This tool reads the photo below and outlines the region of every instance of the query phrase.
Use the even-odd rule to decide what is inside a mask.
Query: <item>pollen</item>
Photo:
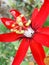
[[[17,21],[20,22],[21,21],[21,17],[19,17],[21,16],[17,17]]]
[[[24,32],[24,30],[19,31],[19,30],[14,31],[19,34],[23,34]]]
[[[18,25],[20,26],[23,26],[23,23],[21,22],[20,21]]]
[[[26,24],[26,26],[29,26],[31,24],[31,20],[29,20]]]
[[[24,34],[24,30],[18,31],[20,30],[15,29],[11,29],[11,32],[16,32],[18,34]]]
[[[14,25],[16,24],[12,24],[12,27],[16,26]]]
[[[22,23],[21,17],[17,17],[17,21],[16,22],[19,26],[23,26],[23,21]]]
[[[11,29],[12,32],[15,30]]]
[[[24,15],[23,14],[19,16],[16,18],[16,20],[15,24],[12,24],[13,29],[12,27],[11,31],[14,32],[16,32],[18,34],[24,34],[26,37],[26,34],[28,34],[27,31],[24,30],[24,27],[29,26],[31,24],[31,20],[30,20],[24,25],[23,21],[22,23],[22,18]],[[19,28],[16,28],[16,24],[17,24]],[[30,35],[31,38],[32,34],[31,34],[27,35],[29,36]],[[30,33],[31,30],[29,30],[29,34]],[[21,26],[21,31],[20,29]]]
[[[20,17],[24,17],[23,13],[22,15],[21,13]]]

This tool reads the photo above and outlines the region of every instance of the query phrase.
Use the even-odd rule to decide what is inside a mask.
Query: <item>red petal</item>
[[[38,8],[35,8],[32,14],[32,15],[31,19],[35,19],[35,18],[38,13]]]
[[[27,21],[28,20],[24,17],[22,17],[22,22],[25,24]]]
[[[44,34],[36,33],[33,38],[35,40],[43,45],[47,46],[48,48],[49,46],[49,35]]]
[[[36,8],[35,8],[32,14],[31,20],[33,25],[33,20],[34,20],[38,13],[38,9]]]
[[[10,10],[11,13],[15,18],[19,16],[20,15],[22,14],[17,10]]]
[[[45,28],[41,28],[37,29],[37,32],[44,34],[45,34],[49,35],[49,27],[43,27]]]
[[[28,40],[24,38],[21,43],[19,47],[15,57],[13,62],[12,65],[20,65],[25,56],[29,46],[29,40]]]
[[[0,34],[0,42],[10,42],[15,41],[19,39],[21,39],[19,38],[23,36],[18,34],[17,34],[13,32],[9,33],[3,34]]]
[[[1,20],[5,26],[9,29],[13,28],[12,27],[12,25],[15,21],[11,19],[7,18],[1,18]]]
[[[45,2],[49,2],[49,0],[44,0]]]
[[[31,40],[30,43],[30,47],[35,60],[36,60],[37,64],[40,65],[45,65],[44,62],[44,58],[46,57],[45,54],[44,50],[41,44],[40,44],[33,40]]]
[[[38,13],[34,20],[31,21],[33,21],[32,26],[32,27],[36,29],[42,26],[44,23],[49,14],[49,2],[45,2]]]
[[[22,14],[18,11],[16,10],[10,10],[11,14],[13,15],[15,19],[20,15]],[[22,20],[22,22],[26,23],[27,21],[25,17],[23,15]]]

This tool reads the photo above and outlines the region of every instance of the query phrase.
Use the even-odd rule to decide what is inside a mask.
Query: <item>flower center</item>
[[[24,35],[27,37],[31,38],[34,33],[34,31],[30,26],[26,31],[25,29]]]
[[[16,21],[13,25],[12,23],[12,27],[11,31],[13,31],[17,33],[18,34],[23,34],[27,37],[32,37],[32,35],[34,32],[34,30],[30,27],[31,21],[32,20],[28,20],[28,22],[26,21],[27,22],[23,21],[22,22],[22,17],[24,17],[24,15],[21,15],[16,18]],[[24,22],[25,22],[25,23],[24,24]]]

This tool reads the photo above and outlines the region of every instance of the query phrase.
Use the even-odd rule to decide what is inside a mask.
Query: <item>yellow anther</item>
[[[29,26],[31,24],[31,20],[29,20],[26,24],[26,26]]]
[[[15,30],[11,29],[12,32]]]
[[[17,29],[13,31],[16,32],[18,34],[23,34],[24,32],[24,30],[19,31],[19,30],[18,31]]]
[[[20,22],[21,21],[21,17],[17,17],[17,22]]]
[[[24,32],[24,30],[18,31],[20,30],[16,30],[16,33],[21,34],[25,33]]]
[[[21,22],[18,23],[19,26],[23,26],[23,23]]]
[[[23,34],[24,32],[24,30],[18,31],[20,30],[14,29],[16,30],[12,29],[11,30],[12,32],[16,32],[18,34]]]
[[[21,13],[20,17],[24,17],[23,13],[22,15]]]
[[[19,26],[23,26],[23,24],[21,18],[22,17],[17,17],[17,21],[16,21]]]
[[[18,30],[16,29],[13,31],[16,32]]]
[[[12,27],[16,26],[14,25],[16,24],[12,24]]]

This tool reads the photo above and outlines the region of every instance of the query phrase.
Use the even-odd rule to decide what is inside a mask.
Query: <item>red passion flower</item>
[[[11,32],[10,33],[0,34],[0,42],[10,42],[15,41],[19,39],[22,39],[22,41],[15,56],[14,60],[12,64],[13,65],[20,65],[23,60],[25,56],[29,46],[30,46],[31,51],[34,57],[34,58],[36,61],[38,65],[45,65],[44,60],[46,56],[44,50],[42,46],[44,45],[45,46],[49,47],[49,27],[43,27],[43,25],[45,22],[45,21],[49,14],[49,0],[45,0],[45,1],[40,10],[39,11],[36,7],[34,10],[32,14],[32,15],[31,19],[27,21],[23,14],[22,15],[19,11],[15,10],[10,10],[11,14],[14,16],[14,20],[7,18],[1,18],[1,20],[5,26],[9,29],[10,29]]]

